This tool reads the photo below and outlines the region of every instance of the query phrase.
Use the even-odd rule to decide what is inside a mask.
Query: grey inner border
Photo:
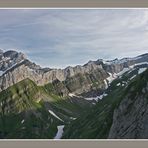
[[[15,7],[109,7],[139,7],[144,8],[148,7],[148,0],[0,0],[0,7],[8,7],[6,8]]]

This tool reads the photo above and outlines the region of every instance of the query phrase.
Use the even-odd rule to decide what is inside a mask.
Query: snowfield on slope
[[[14,64],[10,67],[5,70],[6,71],[0,71],[0,76],[1,76],[14,67],[19,64],[23,62],[25,60],[21,60],[20,62]]]
[[[98,101],[98,96],[96,97],[84,98],[84,99],[88,101],[92,101],[93,100]]]
[[[98,102],[99,98],[101,100],[102,99],[104,99],[102,98],[108,95],[109,94],[104,93],[103,94],[95,97],[85,98],[83,99],[90,101],[94,100]]]
[[[130,80],[131,80],[137,76],[135,75],[131,77]]]
[[[49,110],[48,110],[51,115],[52,115],[61,121],[64,121],[56,115],[53,111]]]
[[[58,130],[55,137],[53,138],[56,139],[61,139],[61,138],[63,134],[64,125],[61,125],[57,126]]]
[[[107,80],[109,84],[118,77],[117,76],[116,74],[108,73],[110,76],[105,79]]]
[[[146,70],[148,68],[140,68],[138,72],[138,74],[140,74]]]

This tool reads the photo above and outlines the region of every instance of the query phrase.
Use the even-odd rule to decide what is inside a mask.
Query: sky
[[[84,64],[90,60],[104,59],[109,60],[117,58],[129,57],[133,57],[148,52],[148,9],[0,9],[0,48],[4,50],[16,50],[25,53],[28,58],[32,61],[44,67],[57,68],[64,68],[64,67]]]

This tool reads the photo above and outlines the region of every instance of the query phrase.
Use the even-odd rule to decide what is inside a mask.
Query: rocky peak
[[[11,50],[4,52],[3,55],[4,57],[8,57],[13,58],[18,54],[18,52]]]
[[[13,66],[19,63],[25,59],[26,59],[25,55],[23,53],[11,50],[4,52],[1,50],[0,53],[0,71],[5,71],[12,67]]]

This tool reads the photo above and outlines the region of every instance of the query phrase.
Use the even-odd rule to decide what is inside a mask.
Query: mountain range
[[[0,138],[3,139],[78,139],[111,139],[144,138],[148,138],[148,128],[147,124],[148,120],[147,112],[148,98],[148,53],[143,54],[136,57],[110,60],[109,62],[102,59],[98,59],[97,61],[90,61],[83,65],[78,65],[74,67],[69,66],[64,69],[60,69],[44,68],[30,61],[23,53],[12,50],[6,51],[0,50]]]

